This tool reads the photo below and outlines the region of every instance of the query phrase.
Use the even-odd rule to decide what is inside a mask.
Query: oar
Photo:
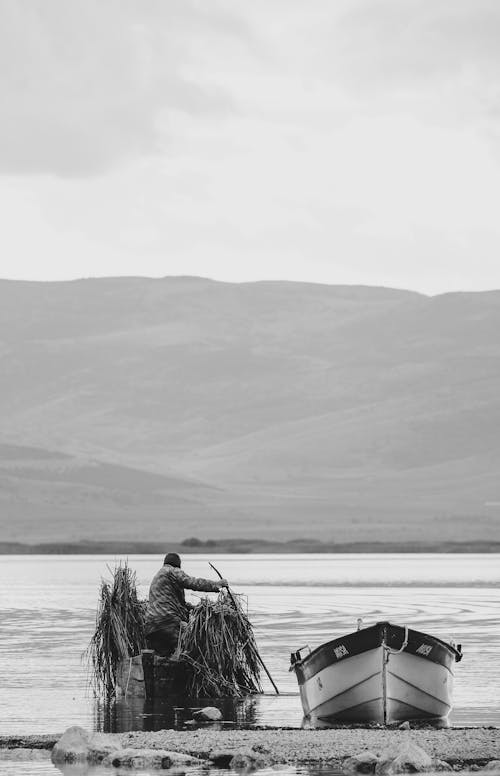
[[[269,679],[277,695],[279,695],[279,691],[274,681],[271,676],[269,671],[264,662],[258,651],[257,652],[257,656]],[[231,591],[228,586],[227,590],[234,607],[236,611],[238,611],[238,607]],[[208,563],[222,581],[223,577],[216,567],[210,562]]]

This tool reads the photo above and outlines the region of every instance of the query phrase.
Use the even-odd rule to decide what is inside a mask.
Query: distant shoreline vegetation
[[[0,555],[25,555],[36,554],[59,555],[72,554],[77,555],[142,554],[163,555],[167,550],[185,554],[248,554],[359,553],[500,553],[500,543],[480,540],[468,542],[378,542],[374,541],[341,543],[325,542],[308,538],[296,539],[283,542],[241,538],[205,540],[191,537],[180,542],[97,541],[27,543],[13,542],[0,542]]]

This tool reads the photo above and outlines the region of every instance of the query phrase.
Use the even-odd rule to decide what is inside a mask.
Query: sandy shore
[[[166,730],[155,732],[138,731],[111,735],[123,748],[144,748],[167,749],[207,759],[216,751],[253,749],[271,758],[276,764],[326,764],[339,766],[345,758],[368,749],[376,754],[387,748],[409,740],[421,747],[434,758],[444,760],[457,769],[483,765],[492,760],[500,758],[500,728],[472,728],[437,730],[428,729],[420,730],[353,729],[311,730],[268,729],[248,730],[217,730],[212,727],[203,727],[187,731]],[[59,736],[0,736],[0,748],[50,749]]]

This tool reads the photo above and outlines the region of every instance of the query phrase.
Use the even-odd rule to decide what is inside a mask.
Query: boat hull
[[[166,698],[185,693],[185,676],[183,664],[171,658],[156,655],[153,650],[143,649],[141,654],[121,661],[118,666],[116,676],[117,692],[126,697],[141,697],[150,700],[157,698]]]
[[[374,626],[329,642],[303,658],[299,656],[292,664],[298,680],[302,704],[306,720],[319,723],[338,722],[376,722],[384,724],[415,719],[446,719],[451,709],[455,660],[460,659],[459,653],[451,646],[434,637],[387,623],[379,623]]]

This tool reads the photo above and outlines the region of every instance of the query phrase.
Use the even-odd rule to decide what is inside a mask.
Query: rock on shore
[[[352,773],[375,773],[379,776],[388,776],[397,767],[416,772],[419,758],[421,768],[435,770],[484,769],[487,773],[500,774],[500,728],[475,728],[435,730],[430,729],[412,730],[366,729],[304,730],[288,729],[216,730],[207,726],[187,731],[170,730],[116,734],[89,733],[81,728],[68,729],[64,735],[0,736],[0,760],[28,760],[48,757],[51,748],[56,762],[101,762],[111,765],[113,760],[123,762],[123,766],[137,758],[136,762],[158,763],[161,755],[163,764],[183,768],[189,760],[194,767],[201,762],[219,767],[244,767],[247,771],[273,764],[314,765],[323,764]],[[411,763],[406,762],[413,746],[419,747],[425,753]],[[399,755],[399,764],[390,765]]]
[[[480,728],[433,730],[342,729],[326,730],[274,729],[220,730],[204,727],[188,731],[166,730],[155,732],[138,731],[120,734],[89,733],[81,728],[69,728],[56,744],[52,753],[52,762],[100,762],[104,765],[130,765],[134,763],[149,767],[162,767],[208,764],[224,767],[254,769],[274,764],[324,764],[353,773],[374,773],[378,776],[388,776],[403,772],[422,772],[483,767],[500,757],[500,729]],[[491,772],[495,772],[495,766],[489,766]]]
[[[51,758],[55,765],[82,763],[99,763],[105,766],[135,768],[142,768],[147,767],[161,769],[167,769],[173,766],[189,766],[206,764],[204,760],[182,752],[168,750],[162,747],[136,746],[127,746],[123,741],[123,737],[119,735],[96,733],[90,733],[78,726],[74,726],[67,729],[52,749]]]
[[[198,757],[209,758],[212,752],[226,750],[263,749],[271,755],[275,763],[306,764],[325,763],[339,767],[347,757],[369,749],[378,754],[409,741],[421,747],[433,759],[464,767],[475,765],[483,766],[490,761],[498,758],[500,751],[500,729],[476,728],[434,730],[428,729],[402,731],[383,729],[353,729],[311,730],[293,729],[212,730],[206,727],[190,731],[165,730],[156,732],[134,732],[121,735],[127,746],[141,746],[160,747],[188,753]]]

